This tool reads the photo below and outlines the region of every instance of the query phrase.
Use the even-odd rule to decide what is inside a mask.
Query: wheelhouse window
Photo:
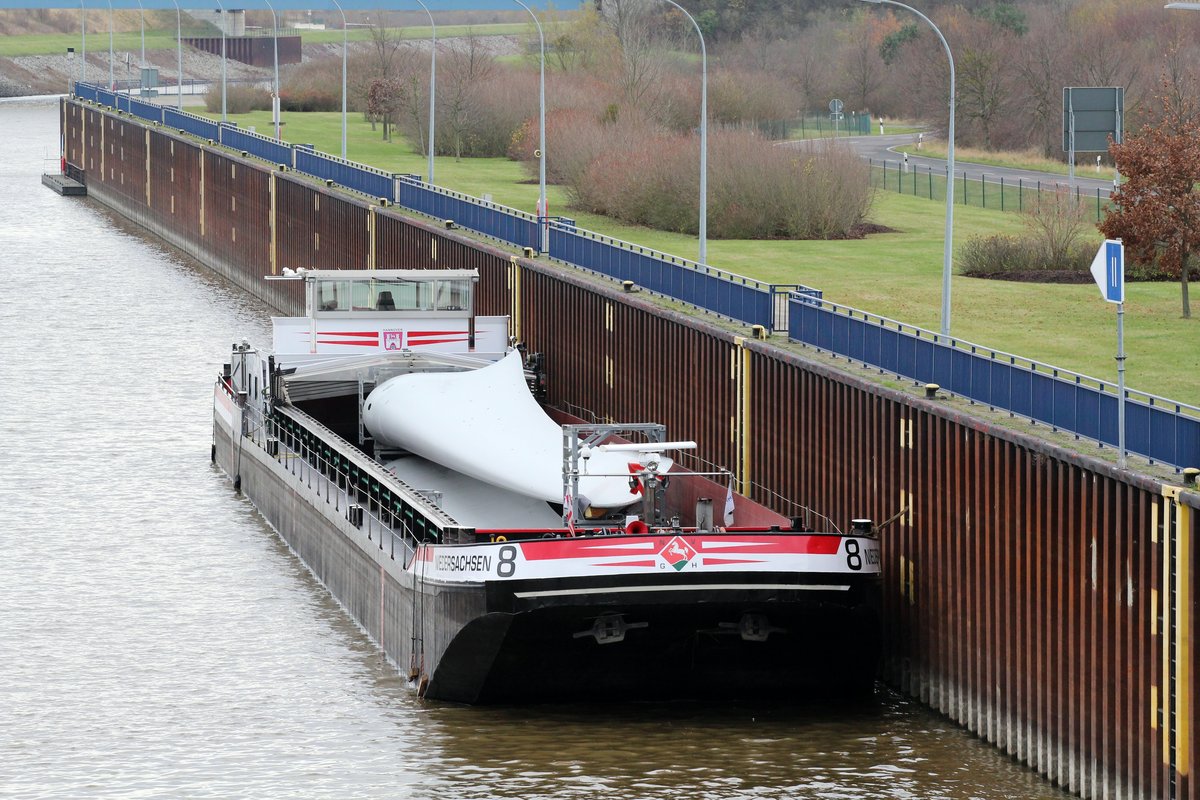
[[[351,293],[349,281],[318,281],[316,287],[316,304],[319,311],[326,312],[347,311],[351,310]]]
[[[474,280],[467,278],[434,278],[427,280],[379,279],[357,277],[353,279],[318,279],[314,288],[315,311],[320,314],[341,313],[376,314],[426,312],[460,312],[465,315],[470,313]]]

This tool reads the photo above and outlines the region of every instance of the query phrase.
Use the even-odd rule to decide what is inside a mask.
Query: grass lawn
[[[64,54],[69,46],[79,52],[82,38],[77,34],[39,34],[15,36],[0,36],[0,57]],[[517,23],[499,23],[473,26],[461,25],[438,26],[437,33],[440,39],[465,35],[469,32],[477,36],[520,35],[530,30],[530,26]],[[147,50],[176,50],[175,28],[167,30],[146,30],[145,45]],[[304,30],[302,34],[302,44],[325,43],[342,43],[344,33],[339,29],[319,31]],[[114,33],[113,49],[117,51],[141,52],[141,31]],[[107,28],[101,31],[89,30],[85,41],[88,53],[107,55],[109,44]],[[400,28],[403,39],[429,39],[431,31],[428,25]],[[353,28],[347,32],[348,41],[370,41],[370,30],[361,28]],[[191,36],[220,35],[215,29],[205,32],[184,29],[184,38]]]
[[[880,190],[871,218],[897,231],[849,241],[710,240],[707,261],[716,267],[773,283],[800,283],[822,289],[828,300],[932,330],[939,328],[943,250],[944,205],[925,199]],[[955,337],[1115,382],[1115,307],[1102,301],[1095,285],[1028,284],[957,277],[953,279],[952,329]],[[1181,320],[1178,283],[1136,283],[1128,285],[1125,320],[1128,387],[1200,406],[1200,319]],[[454,159],[440,156],[435,165],[437,184],[478,197],[489,192],[495,202],[533,212],[539,187],[517,163],[502,159]],[[689,258],[697,256],[697,238],[617,223],[604,217],[574,212],[566,206],[564,189],[548,187],[551,212],[575,217],[583,228]],[[392,171],[425,174],[426,159],[401,142],[386,143],[358,116],[348,117],[348,158]],[[285,139],[314,143],[321,151],[340,153],[340,113],[285,114]],[[968,236],[1020,231],[1019,215],[972,207],[955,208],[955,242],[963,242]],[[259,111],[234,120],[268,131],[269,114]]]
[[[13,36],[0,36],[0,56],[7,57],[38,55],[60,55],[66,53],[67,48],[74,48],[78,58],[81,46],[81,36],[77,34],[44,34]],[[175,29],[168,31],[146,31],[146,50],[176,50]],[[106,27],[103,32],[89,30],[86,39],[87,52],[95,57],[102,54],[106,60],[110,44]],[[130,33],[115,33],[113,39],[113,51],[141,52],[141,32]],[[125,70],[123,61],[115,66],[119,70]]]

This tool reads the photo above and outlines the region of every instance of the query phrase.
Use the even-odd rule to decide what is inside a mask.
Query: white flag
[[[731,477],[727,490],[727,494],[725,499],[724,516],[725,525],[730,526],[734,524],[734,512],[735,508],[733,490],[733,481]]]

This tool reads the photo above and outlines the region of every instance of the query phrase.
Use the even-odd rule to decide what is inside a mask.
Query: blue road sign
[[[1090,271],[1101,292],[1102,296],[1107,302],[1121,304],[1124,300],[1124,254],[1123,243],[1119,240],[1106,240],[1100,247],[1092,263]]]

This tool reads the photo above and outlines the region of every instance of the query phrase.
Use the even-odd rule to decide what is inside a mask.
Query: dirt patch
[[[994,273],[962,273],[967,277],[995,280],[1036,283],[1069,284],[1083,284],[1090,283],[1094,280],[1090,273],[1071,272],[1059,270],[1033,270],[1029,271],[998,272]]]
[[[870,234],[889,233],[895,233],[899,231],[888,226],[874,223],[863,222],[853,226],[845,238],[850,239],[861,239]]]

